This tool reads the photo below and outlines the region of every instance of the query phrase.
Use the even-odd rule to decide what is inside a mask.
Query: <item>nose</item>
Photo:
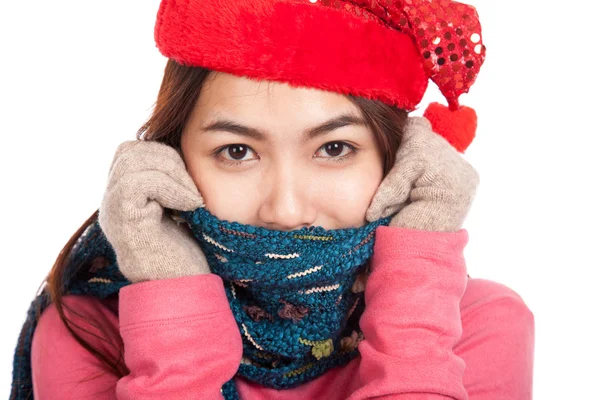
[[[275,230],[290,231],[313,225],[317,217],[317,210],[311,199],[310,178],[299,166],[289,165],[272,167],[267,176],[263,181],[264,187],[258,190],[264,190],[263,199],[259,211],[259,217],[264,227]]]

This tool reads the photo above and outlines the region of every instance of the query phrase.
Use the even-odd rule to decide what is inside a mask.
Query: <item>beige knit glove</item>
[[[378,188],[366,215],[367,221],[372,221],[395,214],[390,223],[390,226],[432,231],[454,232],[460,230],[474,199],[479,182],[479,176],[477,172],[447,140],[433,131],[429,120],[423,117],[409,117],[400,146],[396,154],[395,164]]]
[[[210,273],[206,259],[200,247],[185,224],[178,225],[164,208],[185,211],[189,211],[204,206],[203,199],[189,174],[181,157],[174,148],[158,142],[135,140],[124,142],[118,147],[110,168],[108,183],[99,211],[98,222],[116,253],[118,266],[123,275],[132,282],[173,278],[198,274]]]

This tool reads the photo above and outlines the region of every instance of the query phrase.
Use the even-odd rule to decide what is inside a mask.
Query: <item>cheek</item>
[[[204,200],[207,210],[220,219],[225,220],[251,224],[254,221],[252,219],[256,212],[258,200],[258,193],[254,180],[244,178],[243,174],[229,173],[224,173],[218,170],[210,163],[199,162],[189,167],[189,171]]]
[[[366,222],[365,217],[367,209],[383,178],[383,168],[377,159],[372,162],[365,163],[346,169],[342,169],[334,173],[321,175],[316,182],[320,212],[326,215],[336,227],[341,228],[363,226]]]

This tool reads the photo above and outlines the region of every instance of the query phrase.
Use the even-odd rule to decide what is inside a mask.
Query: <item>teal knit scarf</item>
[[[333,368],[347,363],[358,355],[357,344],[363,337],[358,323],[364,308],[364,280],[368,271],[368,259],[372,256],[376,227],[389,224],[389,218],[381,219],[359,228],[327,230],[319,226],[292,231],[275,231],[253,226],[220,220],[203,208],[188,212],[171,211],[175,220],[188,224],[207,258],[211,271],[222,278],[229,303],[243,341],[243,357],[236,375],[268,387],[280,389],[291,388],[312,380]],[[85,231],[70,255],[68,267],[65,272],[66,294],[82,294],[105,298],[131,283],[118,270],[115,253],[96,221]],[[20,335],[14,359],[11,399],[32,399],[30,352],[33,332],[37,323],[36,317],[49,303],[49,296],[44,290],[33,302]],[[239,399],[233,378],[221,388],[226,400]]]

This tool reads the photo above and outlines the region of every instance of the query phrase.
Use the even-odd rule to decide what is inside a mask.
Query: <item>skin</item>
[[[286,231],[312,226],[321,226],[328,230],[362,226],[366,224],[365,213],[383,177],[383,158],[373,133],[364,122],[359,108],[343,95],[310,88],[297,88],[284,83],[252,80],[214,71],[208,78],[183,133],[181,144],[183,157],[188,171],[203,197],[208,210],[220,219],[263,227],[268,229]],[[344,121],[311,137],[304,133],[340,115],[352,116],[358,122]],[[233,128],[224,126],[206,129],[218,120],[224,120],[250,129]],[[248,130],[254,130],[256,135],[249,135]]]

